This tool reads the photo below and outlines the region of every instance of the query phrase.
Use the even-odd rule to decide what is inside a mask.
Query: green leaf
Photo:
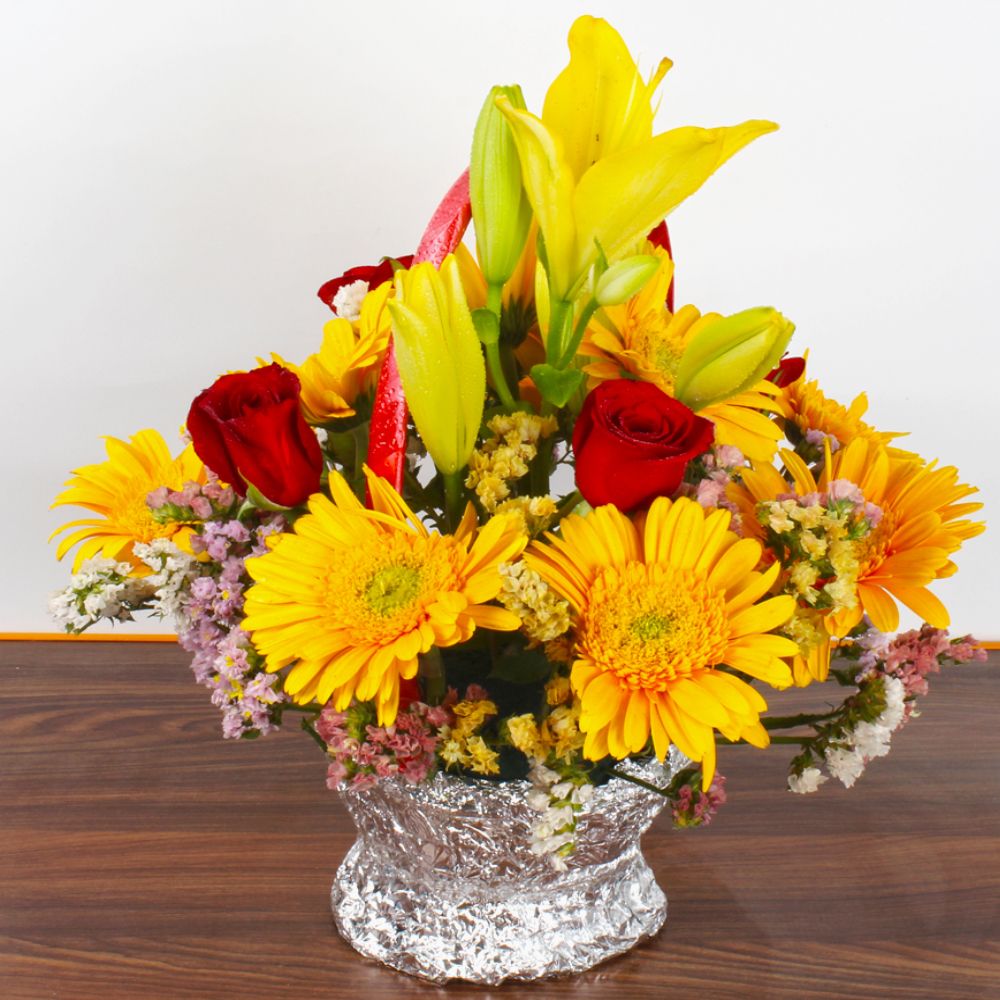
[[[582,385],[585,379],[585,373],[577,369],[559,369],[550,364],[537,364],[531,368],[531,376],[544,399],[558,407],[564,407]]]
[[[487,308],[478,308],[471,313],[476,332],[481,342],[487,346],[498,343],[500,335],[500,326],[496,314]]]
[[[259,509],[278,512],[285,512],[293,509],[288,507],[275,503],[264,496],[257,487],[248,482],[246,497],[247,502]]]

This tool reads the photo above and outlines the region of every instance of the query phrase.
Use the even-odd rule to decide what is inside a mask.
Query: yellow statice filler
[[[502,564],[499,568],[504,583],[497,599],[503,606],[520,618],[522,632],[537,643],[544,643],[563,635],[569,630],[571,622],[568,602],[553,591],[537,572],[529,567],[523,560]]]
[[[497,510],[499,504],[510,496],[509,484],[528,475],[530,464],[537,455],[539,441],[552,435],[559,427],[554,416],[543,417],[520,411],[509,414],[498,414],[488,420],[486,426],[491,435],[469,456],[469,471],[464,484],[469,488],[474,489],[485,511],[491,513]],[[536,516],[542,512],[536,507]]]
[[[758,718],[767,704],[754,688],[720,666],[724,665],[779,687],[792,683],[789,667],[780,657],[795,655],[797,648],[792,640],[771,633],[787,621],[794,610],[794,599],[786,595],[763,600],[777,578],[777,564],[762,573],[756,570],[763,550],[756,540],[739,538],[729,529],[730,513],[725,510],[706,511],[693,500],[657,498],[650,507],[641,530],[612,505],[597,508],[585,517],[571,515],[561,522],[561,537],[547,534],[547,544],[534,543],[523,559],[555,590],[568,601],[576,617],[576,656],[570,678],[583,706],[579,725],[586,737],[583,754],[594,761],[610,754],[620,759],[643,750],[651,739],[655,754],[663,760],[672,742],[693,760],[702,762],[704,789],[710,786],[715,767],[715,729],[730,739],[766,746],[768,737]]]
[[[157,523],[145,501],[149,493],[162,486],[180,492],[188,482],[205,483],[204,465],[189,444],[176,458],[172,457],[166,442],[156,430],[146,429],[138,432],[127,441],[111,437],[104,438],[109,460],[77,469],[51,507],[70,505],[85,508],[97,516],[68,522],[51,534],[50,539],[68,531],[56,550],[59,560],[74,546],[79,545],[73,564],[74,573],[85,560],[97,556],[132,563],[134,576],[146,576],[150,569],[133,555],[132,549],[135,542],[147,542],[166,537],[185,549],[192,529],[174,522]]]
[[[460,701],[451,708],[456,720],[454,726],[442,727],[439,754],[447,766],[463,766],[479,774],[490,775],[499,774],[498,753],[490,748],[478,731],[498,711],[495,703],[487,699]]]
[[[539,723],[531,712],[506,719],[508,737],[512,746],[534,761],[541,762],[551,761],[568,763],[584,745],[585,737],[580,728],[581,704],[580,699],[573,699],[572,703],[557,705]]]
[[[332,500],[318,493],[309,500],[309,513],[296,521],[294,531],[278,535],[269,553],[247,561],[247,570],[255,584],[246,593],[244,629],[252,634],[255,647],[265,657],[268,672],[291,668],[285,676],[285,689],[298,703],[333,701],[338,711],[348,707],[352,698],[375,701],[380,725],[392,724],[397,712],[400,679],[410,679],[417,673],[418,656],[435,646],[446,647],[468,640],[478,627],[510,631],[520,626],[516,614],[490,604],[503,586],[498,566],[519,556],[526,540],[511,520],[498,515],[478,530],[471,504],[454,536],[429,531],[386,481],[366,472],[374,509],[364,509],[340,474],[332,470],[329,483]]]
[[[503,501],[495,507],[495,513],[516,517],[523,533],[531,537],[536,536],[551,525],[558,512],[558,507],[554,498],[548,494],[543,496],[528,496],[514,497]]]

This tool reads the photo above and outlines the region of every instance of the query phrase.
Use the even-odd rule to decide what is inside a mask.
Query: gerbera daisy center
[[[664,691],[669,682],[722,661],[728,639],[724,594],[709,586],[703,575],[665,565],[633,563],[618,567],[603,568],[594,583],[580,650],[593,661],[608,664],[615,674],[632,689]]]
[[[370,608],[383,617],[391,614],[400,608],[412,602],[420,592],[421,574],[417,568],[405,565],[390,565],[376,571],[369,580],[365,589],[365,600]]]

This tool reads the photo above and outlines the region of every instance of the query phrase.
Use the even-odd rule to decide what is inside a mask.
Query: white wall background
[[[663,54],[676,61],[665,86],[659,125],[732,123],[749,117],[773,117],[783,128],[743,153],[672,217],[680,299],[723,312],[774,303],[799,324],[794,346],[811,348],[811,371],[842,401],[867,388],[876,426],[912,430],[909,447],[957,466],[981,487],[995,531],[970,543],[960,556],[961,574],[937,586],[957,628],[1000,639],[995,569],[1000,505],[997,253],[997,4],[982,2],[741,0],[707,3],[512,0],[343,4],[318,0],[176,0],[172,3],[24,0],[5,4],[0,32],[0,259],[3,351],[0,630],[48,630],[46,594],[67,579],[45,537],[73,513],[46,509],[71,468],[103,458],[100,434],[123,436],[150,425],[172,438],[192,397],[218,374],[274,350],[299,360],[316,348],[327,312],[313,294],[321,282],[349,266],[412,250],[430,211],[466,161],[474,118],[490,84],[519,81],[534,111],[566,59],[565,34],[574,16],[585,11],[609,17],[648,69]]]

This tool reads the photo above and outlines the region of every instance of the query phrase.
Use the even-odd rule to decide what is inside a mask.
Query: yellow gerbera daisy
[[[247,561],[247,570],[255,582],[246,595],[244,624],[271,673],[295,663],[284,679],[285,690],[299,703],[333,701],[339,711],[353,699],[375,700],[380,725],[392,724],[397,714],[400,679],[416,676],[419,654],[468,640],[477,626],[510,631],[519,627],[519,617],[504,609],[485,604],[495,598],[503,585],[498,566],[516,558],[527,541],[512,518],[497,515],[478,531],[472,505],[454,536],[428,531],[390,485],[366,469],[374,510],[365,510],[338,472],[330,472],[331,499],[319,493],[309,498],[309,514],[297,519],[293,532],[277,536],[270,553]]]
[[[847,407],[828,397],[819,389],[817,380],[807,381],[804,373],[781,391],[781,399],[785,416],[803,435],[812,430],[831,436],[842,446],[857,438],[866,438],[885,445],[901,434],[878,431],[862,419],[868,408],[867,396],[862,391]]]
[[[131,563],[135,568],[132,575],[147,575],[150,569],[132,555],[133,544],[167,536],[183,547],[192,530],[175,523],[160,524],[154,520],[146,502],[148,493],[162,486],[179,491],[189,482],[204,483],[206,470],[190,444],[174,459],[162,437],[156,430],[146,429],[135,434],[127,442],[111,437],[104,438],[109,460],[74,470],[72,478],[66,482],[67,489],[57,497],[52,506],[72,505],[86,508],[99,516],[69,522],[52,533],[50,540],[61,533],[75,529],[61,540],[57,550],[57,558],[61,559],[73,546],[80,544],[74,560],[74,572],[87,559],[97,555]]]
[[[628,375],[655,384],[669,395],[673,395],[675,375],[685,347],[699,331],[722,317],[715,313],[701,314],[694,306],[686,305],[673,314],[666,310],[664,303],[673,273],[673,264],[665,250],[648,243],[643,252],[660,257],[660,267],[639,293],[625,303],[600,310],[588,328],[579,353],[595,359],[584,367],[591,384]],[[761,382],[752,389],[700,410],[699,414],[714,422],[716,444],[736,446],[750,460],[767,462],[772,460],[783,433],[778,425],[766,416],[767,412],[782,413],[781,390],[767,382]]]
[[[827,620],[832,634],[843,636],[867,614],[876,628],[886,633],[899,628],[898,600],[934,628],[947,628],[951,617],[940,600],[926,588],[932,581],[955,572],[950,556],[968,539],[985,530],[985,524],[963,519],[966,514],[981,509],[982,503],[958,503],[979,490],[959,482],[956,467],[938,467],[904,455],[898,456],[871,440],[857,439],[834,456],[830,476],[857,483],[866,499],[883,509],[883,518],[873,533],[865,539],[858,582],[859,606]]]
[[[703,762],[703,787],[709,787],[715,767],[715,729],[731,740],[744,739],[761,748],[770,742],[758,716],[768,706],[758,692],[723,665],[780,687],[792,683],[789,668],[780,657],[793,655],[797,647],[790,639],[767,633],[783,624],[794,611],[794,599],[783,595],[754,604],[769,591],[778,573],[777,565],[762,573],[755,570],[763,550],[757,541],[739,538],[729,529],[730,513],[724,510],[707,511],[690,499],[657,498],[650,507],[641,530],[611,504],[583,516],[571,515],[562,521],[560,537],[547,533],[547,544],[534,543],[523,558],[572,607],[576,617],[576,648],[570,681],[582,702],[580,729],[587,735],[583,753],[590,759],[620,758],[643,750],[651,736],[656,755],[663,760],[671,741],[692,760]]]
[[[321,349],[297,366],[272,353],[272,359],[295,373],[301,382],[300,399],[303,415],[310,424],[319,425],[355,414],[354,404],[358,396],[373,387],[392,331],[391,318],[385,305],[393,290],[393,281],[388,281],[367,293],[362,302],[357,327],[345,318],[333,318],[325,324]]]
[[[781,458],[790,473],[795,491],[801,495],[826,489],[830,482],[841,479],[857,484],[866,501],[877,505],[883,512],[879,525],[862,541],[859,553],[858,602],[855,607],[824,618],[829,633],[844,637],[866,613],[878,630],[891,633],[899,626],[898,600],[935,628],[947,628],[950,616],[941,601],[926,588],[935,579],[950,575],[956,570],[950,557],[964,541],[984,531],[985,524],[965,520],[965,516],[983,507],[980,503],[958,503],[978,490],[959,482],[955,467],[940,467],[889,449],[874,439],[858,437],[826,460],[819,482],[798,455],[782,450]],[[743,523],[747,531],[763,533],[754,516],[755,504],[789,490],[789,483],[772,467],[756,467],[743,473],[743,485],[730,486],[729,495],[743,515]]]

